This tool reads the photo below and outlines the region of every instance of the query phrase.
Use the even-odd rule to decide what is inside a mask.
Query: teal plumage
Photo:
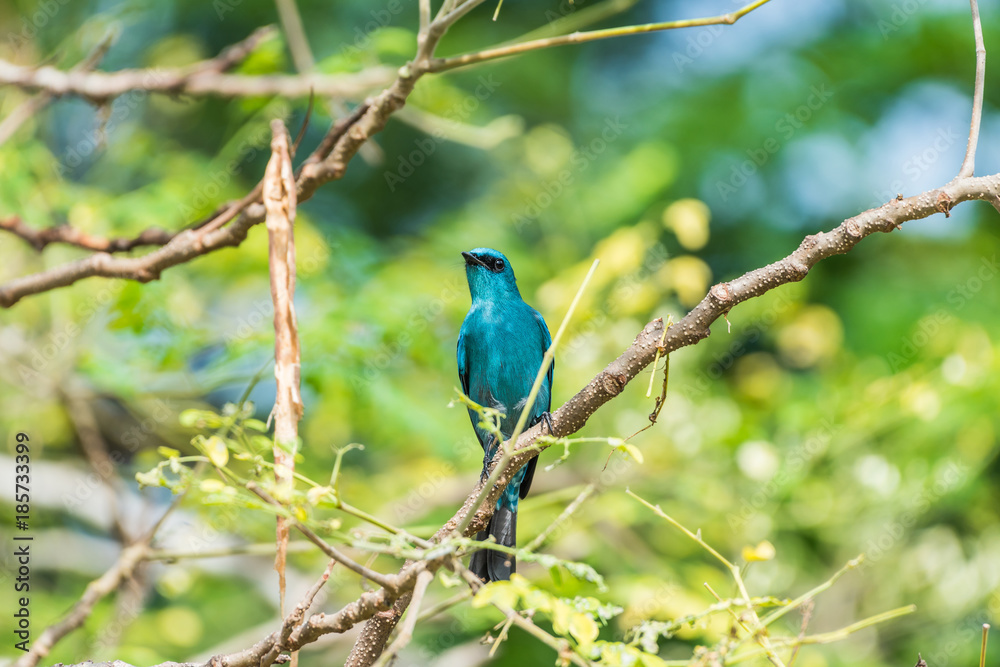
[[[523,409],[551,339],[547,326],[539,313],[522,300],[511,265],[500,252],[485,247],[463,253],[472,302],[459,334],[457,355],[459,375],[464,393],[480,405],[497,408],[505,415],[500,424],[500,430],[506,440],[510,437]],[[537,461],[533,458],[512,479],[498,500],[495,512],[487,528],[477,536],[481,540],[493,535],[499,544],[513,548],[516,543],[516,518],[519,498],[527,496]],[[481,550],[473,555],[470,569],[485,581],[508,579],[515,568],[515,557],[493,550]],[[530,411],[527,424],[531,425],[541,420],[550,411],[553,370],[551,366]],[[470,409],[469,413],[478,438],[484,450],[483,475],[499,444],[489,432],[479,427],[479,415]]]

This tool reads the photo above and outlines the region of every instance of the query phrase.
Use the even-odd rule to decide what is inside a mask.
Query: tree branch
[[[0,220],[0,228],[21,238],[40,253],[49,244],[62,243],[94,251],[109,253],[126,252],[141,246],[162,246],[170,242],[175,235],[158,228],[148,228],[134,238],[105,238],[90,235],[68,225],[61,225],[40,229],[35,229],[27,225],[17,216]]]
[[[433,59],[429,64],[429,72],[441,72],[536,50],[571,44],[577,44],[616,37],[683,28],[725,24],[731,25],[743,16],[770,1],[768,0],[757,0],[733,12],[712,17],[699,18],[621,27],[573,33],[558,36],[511,43],[457,56]],[[466,5],[462,5],[456,12],[464,9]]]
[[[958,177],[971,177],[974,173],[975,159],[980,131],[984,93],[986,54],[978,5],[977,0],[970,0],[976,50],[976,69],[972,112],[967,150]]]
[[[44,92],[54,96],[75,95],[101,104],[128,92],[137,90],[174,95],[236,97],[281,96],[291,98],[304,98],[312,94],[351,100],[361,99],[371,91],[390,82],[396,71],[388,67],[372,67],[355,74],[261,75],[227,74],[223,73],[246,58],[263,39],[274,33],[274,27],[268,26],[256,31],[243,41],[227,48],[216,58],[180,68],[142,69],[125,69],[113,72],[100,72],[77,70],[64,71],[50,66],[35,67],[19,65],[0,59],[0,85],[13,85],[27,90]]]
[[[32,117],[46,107],[55,98],[52,94],[45,92],[26,100],[9,114],[0,124],[0,144],[6,142],[28,118]],[[84,60],[74,67],[71,71],[76,72],[86,72],[94,69],[101,61],[114,40],[114,31],[109,31],[87,56]]]
[[[270,288],[274,309],[276,401],[274,406],[275,426],[273,447],[275,491],[282,499],[287,499],[292,492],[295,455],[298,444],[298,422],[302,418],[303,408],[300,392],[300,350],[296,317],[294,308],[295,266],[294,225],[296,211],[296,190],[291,158],[290,138],[283,121],[276,119],[271,122],[272,135],[272,154],[265,171],[262,192],[269,243]],[[279,515],[276,519],[276,545],[275,568],[279,576],[280,610],[284,615],[286,553],[289,533],[286,517]]]

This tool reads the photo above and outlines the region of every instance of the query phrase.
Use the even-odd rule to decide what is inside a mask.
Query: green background
[[[303,473],[325,482],[338,447],[357,441],[366,449],[347,454],[340,487],[351,504],[424,534],[451,516],[478,477],[481,456],[463,408],[448,407],[457,385],[454,342],[469,301],[459,252],[478,246],[498,247],[511,259],[523,296],[556,328],[593,258],[602,264],[556,356],[554,406],[563,403],[626,347],[650,318],[683,315],[712,285],[784,257],[806,236],[889,199],[944,184],[956,174],[965,149],[974,65],[971,23],[965,2],[775,0],[730,27],[699,28],[553,49],[421,80],[407,106],[338,182],[326,185],[299,210],[297,311],[302,345]],[[639,466],[600,444],[580,444],[562,466],[542,472],[559,454],[547,451],[519,520],[522,543],[541,531],[588,481],[604,487],[557,536],[552,552],[593,565],[609,582],[607,594],[528,564],[519,570],[542,587],[565,595],[592,594],[626,608],[601,634],[611,640],[642,618],[671,619],[712,604],[702,584],[733,594],[723,572],[694,545],[623,493],[627,487],[663,508],[728,556],[768,539],[778,556],[748,569],[751,593],[795,597],[864,552],[868,562],[819,598],[808,629],[826,632],[887,609],[915,603],[917,612],[833,645],[802,649],[798,665],[910,665],[920,650],[932,667],[977,661],[980,623],[1000,621],[997,282],[1000,229],[993,208],[976,202],[865,240],[847,256],[825,260],[804,280],[737,307],[700,345],[672,354],[669,398],[657,424],[633,440],[645,457]],[[236,400],[273,352],[265,229],[258,225],[244,244],[169,270],[149,285],[94,279],[25,300],[0,315],[0,426],[6,432],[3,468],[11,469],[15,432],[29,432],[33,446],[32,617],[35,634],[60,617],[116,556],[103,490],[88,470],[65,406],[64,391],[86,396],[119,467],[123,521],[138,531],[170,501],[165,489],[138,492],[132,476],[160,462],[157,445],[193,452],[178,413]],[[303,120],[306,101],[149,96],[133,92],[104,109],[106,138],[96,141],[103,114],[81,99],[57,100],[0,147],[0,211],[37,228],[66,222],[100,236],[132,235],[152,225],[175,230],[252,188],[267,161],[270,118],[285,117],[294,135]],[[103,601],[83,629],[67,637],[45,662],[117,658],[137,664],[189,659],[249,645],[277,627],[276,579],[267,556],[152,563],[141,570],[141,589]],[[111,28],[119,34],[101,68],[178,66],[209,57],[278,17],[270,1],[69,2],[0,4],[0,55],[16,62],[73,66]],[[415,49],[416,4],[299,1],[319,69],[350,72],[378,62],[399,67]],[[188,551],[273,539],[271,518],[239,507],[202,506],[194,492],[161,536],[164,547]],[[501,616],[464,604],[421,626],[400,664],[478,665],[487,650],[478,640]],[[500,42],[592,5],[507,0],[496,23],[489,3],[472,12],[442,43],[439,54],[457,53]],[[626,437],[648,423],[647,372],[589,421],[581,436]],[[39,255],[14,236],[0,236],[0,277],[5,281],[80,257],[80,250],[52,246]],[[600,26],[699,16],[736,9],[736,2],[641,2]],[[989,68],[977,174],[1000,172],[997,67]],[[494,665],[552,664],[552,651],[514,629]],[[680,659],[729,628],[724,617],[661,644],[661,657]],[[294,70],[283,41],[273,38],[239,68],[247,74]],[[302,653],[303,665],[337,664],[350,648],[350,636],[317,643]],[[291,590],[300,591],[322,571],[323,559],[308,551],[292,557]],[[337,575],[322,609],[332,611],[361,592],[356,578]],[[1000,43],[1000,2],[981,2],[987,47]],[[330,123],[325,101],[319,99],[302,147],[310,151]],[[268,374],[251,394],[264,420],[274,397]],[[0,91],[3,117],[27,97],[6,87]],[[5,491],[0,529],[11,534],[13,506]],[[435,582],[429,595],[438,601],[455,593]],[[6,578],[0,617],[13,612]],[[393,572],[399,563],[381,556],[373,566]],[[5,629],[0,655],[16,656]],[[785,631],[798,633],[798,613],[788,616]]]

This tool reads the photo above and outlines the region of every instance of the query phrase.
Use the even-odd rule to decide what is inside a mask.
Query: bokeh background
[[[783,257],[807,235],[874,205],[945,183],[957,172],[965,148],[974,64],[969,4],[961,0],[775,0],[732,26],[676,31],[546,51],[422,80],[408,105],[340,181],[325,186],[299,210],[297,233],[305,414],[300,471],[323,482],[340,446],[364,443],[346,456],[340,486],[350,503],[416,532],[427,534],[453,513],[477,477],[481,460],[464,409],[448,407],[457,385],[454,342],[469,301],[459,252],[479,245],[500,248],[512,260],[524,296],[556,327],[593,257],[603,261],[556,358],[554,404],[561,404],[629,344],[649,318],[683,315],[713,284]],[[520,514],[521,541],[538,534],[589,481],[604,488],[558,533],[551,551],[594,566],[609,582],[607,593],[529,564],[519,569],[538,585],[563,595],[591,594],[626,609],[601,635],[613,639],[638,618],[671,619],[710,605],[703,581],[729,594],[732,586],[703,552],[623,493],[627,486],[669,512],[728,556],[766,539],[776,546],[776,559],[751,565],[747,580],[752,594],[797,596],[863,552],[868,562],[818,599],[809,630],[829,631],[885,609],[915,603],[917,613],[798,655],[798,665],[911,665],[919,650],[933,667],[976,664],[980,623],[1000,623],[1000,465],[998,459],[1000,228],[994,209],[971,202],[822,262],[806,279],[736,308],[703,343],[671,355],[670,393],[658,424],[634,438],[645,459],[639,466],[600,444],[580,444],[563,465],[539,474]],[[261,225],[244,244],[170,270],[150,285],[93,279],[27,300],[0,314],[0,392],[4,479],[12,480],[14,432],[27,431],[33,440],[33,627],[36,634],[61,616],[118,553],[114,518],[137,533],[171,500],[166,489],[138,491],[133,475],[159,463],[158,445],[192,452],[179,412],[236,401],[273,352],[265,231]],[[16,214],[37,228],[66,222],[101,235],[130,235],[152,225],[175,230],[252,188],[266,163],[270,118],[285,117],[294,133],[303,120],[306,100],[177,98],[125,94],[101,112],[80,99],[59,100],[27,122],[0,150],[0,215]],[[84,628],[63,640],[47,661],[118,658],[138,664],[193,658],[249,645],[277,626],[277,582],[268,555],[148,563],[136,583],[101,603]],[[16,1],[0,4],[0,54],[8,60],[73,66],[110,28],[119,34],[101,68],[173,66],[203,60],[278,17],[266,0]],[[299,0],[318,68],[331,72],[405,63],[415,46],[416,3]],[[194,492],[164,529],[160,545],[182,553],[268,543],[274,534],[271,517],[234,505],[204,505]],[[475,665],[487,660],[479,638],[501,618],[463,604],[421,626],[401,665]],[[439,53],[455,53],[499,42],[586,10],[593,2],[507,0],[496,23],[484,4],[447,36]],[[625,437],[647,424],[646,374],[591,419],[581,436]],[[600,26],[707,15],[736,9],[740,2],[633,2]],[[0,278],[7,280],[81,256],[74,248],[50,247],[41,256],[13,236],[0,237]],[[977,174],[1000,171],[1000,99],[996,66],[989,68]],[[116,462],[116,504],[81,450],[81,403]],[[515,630],[492,665],[551,664],[553,652]],[[661,642],[661,657],[681,660],[728,629],[725,619]],[[294,71],[285,45],[279,37],[261,46],[240,72]],[[338,664],[350,648],[350,636],[320,642],[301,654],[303,665]],[[322,558],[306,550],[291,559],[290,592],[300,592],[322,571]],[[335,576],[323,608],[331,611],[361,592],[356,578]],[[987,48],[1000,46],[1000,1],[981,0]],[[329,109],[320,99],[302,146],[310,151],[328,125]],[[274,381],[268,373],[250,394],[262,419],[273,401]],[[1,617],[12,611],[9,549],[4,548]],[[0,115],[7,116],[27,95],[0,89]],[[13,532],[11,494],[3,492],[0,530]],[[784,629],[796,634],[802,616],[791,614]],[[393,571],[397,562],[379,557],[374,566]],[[7,634],[0,655],[17,657]],[[433,600],[454,594],[438,582]]]

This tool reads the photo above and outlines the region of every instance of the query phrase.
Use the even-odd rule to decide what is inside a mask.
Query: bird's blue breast
[[[499,427],[505,439],[510,437],[522,412],[549,343],[547,330],[537,312],[519,298],[496,302],[484,301],[474,302],[462,326],[459,343],[459,366],[467,379],[466,392],[471,399],[481,405],[501,410],[505,415]],[[527,420],[529,425],[549,409],[551,384],[550,376],[544,380]],[[516,509],[519,487],[525,471],[523,467],[508,486],[499,503]],[[491,442],[489,433],[478,426],[479,416],[469,411],[480,441],[489,459],[495,454],[496,443]]]

